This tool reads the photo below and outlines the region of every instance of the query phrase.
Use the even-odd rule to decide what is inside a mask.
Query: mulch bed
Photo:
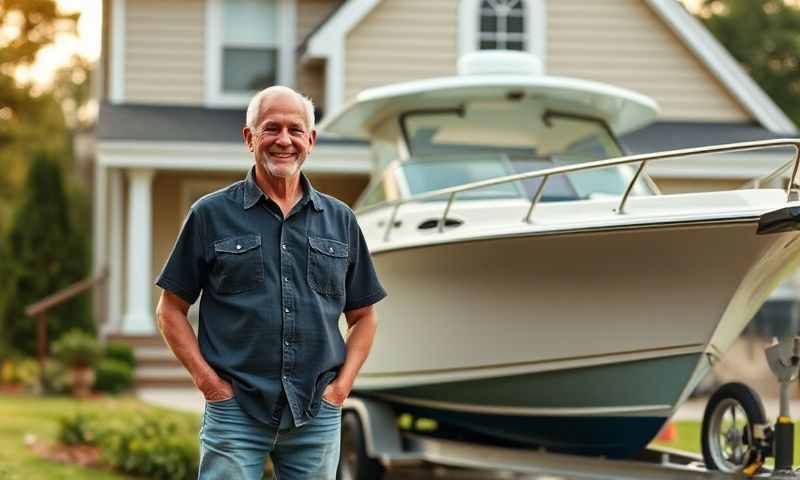
[[[35,439],[30,441],[26,441],[33,452],[39,456],[45,459],[61,463],[75,464],[84,467],[99,467],[103,466],[100,448],[96,446],[84,445],[66,445]]]

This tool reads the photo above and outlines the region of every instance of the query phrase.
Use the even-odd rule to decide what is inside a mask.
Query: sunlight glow
[[[78,24],[78,36],[62,34],[58,35],[54,44],[39,51],[36,61],[30,68],[19,68],[16,73],[17,81],[24,83],[32,82],[38,86],[46,86],[52,81],[54,71],[60,67],[68,63],[73,54],[78,54],[92,62],[96,61],[100,55],[101,38],[102,0],[57,0],[60,10],[66,13],[80,12],[81,14]]]

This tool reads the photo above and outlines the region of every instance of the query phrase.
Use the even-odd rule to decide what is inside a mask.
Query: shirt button
[[[240,250],[242,248],[241,245],[238,244],[235,246],[236,250]]]
[[[286,244],[281,244],[281,248],[284,250],[288,249],[287,248]]]
[[[285,313],[289,313],[289,308],[285,308]]]
[[[288,346],[289,346],[289,341],[285,341],[285,345]]]
[[[284,277],[284,281],[287,282],[289,281],[289,278],[288,277]]]
[[[334,249],[331,247],[329,247],[329,252],[332,253],[334,252]]]
[[[282,378],[285,380],[287,380],[287,376],[284,375]]]

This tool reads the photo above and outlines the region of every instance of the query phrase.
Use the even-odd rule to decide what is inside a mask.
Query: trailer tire
[[[353,411],[345,411],[342,418],[341,441],[341,451],[339,465],[337,472],[337,480],[381,480],[384,475],[383,466],[376,460],[367,455],[365,438],[363,426],[358,414]]]
[[[723,385],[712,395],[707,403],[702,424],[701,443],[706,468],[727,473],[735,473],[756,470],[763,462],[762,452],[755,439],[754,426],[758,424],[766,424],[766,416],[762,402],[756,392],[744,384],[735,382]],[[743,417],[735,418],[738,411]]]

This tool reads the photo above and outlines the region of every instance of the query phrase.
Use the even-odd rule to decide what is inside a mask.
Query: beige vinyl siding
[[[332,11],[340,6],[342,0],[297,0],[297,42],[298,46],[308,34],[330,15]],[[319,108],[325,104],[325,65],[322,61],[309,64],[298,62],[296,73],[296,88],[305,95],[311,98]]]
[[[296,76],[296,84],[295,88],[304,95],[311,98],[317,108],[325,107],[325,64],[321,61],[308,64],[298,65]]]
[[[608,0],[589,2],[578,0],[547,1],[548,25],[546,66],[548,74],[596,80],[631,89],[655,98],[662,110],[661,118],[673,120],[744,121],[752,119],[712,74],[655,13],[641,0]]]
[[[322,21],[328,17],[330,13],[342,3],[341,0],[297,0],[297,43],[300,44],[311,31],[319,25]]]
[[[345,98],[350,99],[363,89],[396,82],[455,74],[457,58],[457,20],[458,0],[429,1],[425,0],[382,0],[346,37],[345,69],[346,73]]]
[[[199,105],[204,103],[205,37],[204,38],[206,4],[205,0],[173,0],[166,2],[159,0],[125,0],[125,99],[131,103],[170,104],[182,104]]]

